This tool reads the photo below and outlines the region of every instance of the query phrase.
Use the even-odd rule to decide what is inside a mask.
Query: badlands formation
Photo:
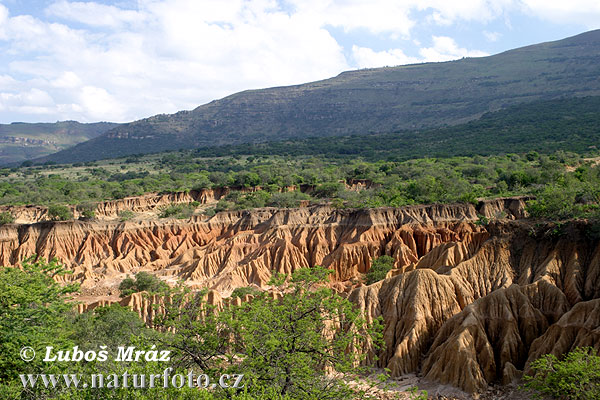
[[[361,308],[368,320],[383,316],[385,348],[373,363],[390,369],[394,377],[416,372],[428,380],[454,386],[470,393],[483,392],[489,384],[508,384],[527,371],[530,362],[546,352],[561,355],[579,345],[600,348],[600,246],[594,228],[585,222],[575,222],[558,227],[525,219],[524,198],[482,201],[478,205],[462,204],[352,210],[321,206],[285,209],[221,212],[210,218],[199,214],[187,220],[144,218],[121,222],[116,217],[123,209],[148,214],[162,205],[197,201],[205,205],[221,197],[224,193],[209,191],[125,199],[98,204],[95,221],[44,222],[45,209],[38,207],[12,207],[18,223],[0,227],[0,265],[16,265],[33,253],[46,258],[57,257],[74,272],[67,279],[82,282],[81,310],[119,300],[117,286],[126,275],[146,270],[173,284],[182,278],[192,288],[209,287],[212,302],[218,302],[240,286],[265,287],[273,271],[289,273],[298,268],[321,265],[334,270],[331,284]],[[395,258],[395,267],[385,280],[366,286],[361,277],[370,267],[370,259],[386,254]],[[135,308],[146,321],[152,318],[152,300],[136,294],[119,301]]]

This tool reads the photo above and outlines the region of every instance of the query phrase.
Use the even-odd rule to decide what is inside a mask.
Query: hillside
[[[54,123],[22,123],[0,124],[0,165],[19,162],[47,155],[67,148],[96,137],[117,126],[119,124],[103,122],[86,124],[73,121],[62,121]]]
[[[361,157],[368,160],[403,160],[421,157],[448,157],[470,155],[484,155],[514,153],[533,151],[549,153],[561,150],[584,153],[596,150],[600,135],[600,97],[584,97],[542,101],[512,106],[505,109],[484,114],[480,119],[449,127],[416,131],[404,131],[392,133],[333,137],[319,137],[252,144],[206,147],[195,150],[195,154],[201,157],[243,155],[259,156],[264,155],[299,156],[304,155],[349,158]]]
[[[534,45],[483,58],[472,58],[442,63],[431,63],[345,72],[331,79],[299,85],[241,92],[201,106],[191,111],[182,111],[172,115],[159,115],[120,126],[90,141],[42,159],[60,162],[73,162],[184,148],[261,142],[312,137],[324,137],[420,130],[464,123],[478,118],[488,112],[535,101],[600,95],[600,29],[562,40]]]

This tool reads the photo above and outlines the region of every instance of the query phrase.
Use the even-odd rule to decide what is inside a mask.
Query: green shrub
[[[121,211],[118,215],[119,218],[121,222],[127,221],[133,218],[135,215],[132,211],[128,210],[123,210],[125,211]]]
[[[290,192],[274,193],[272,194],[267,204],[269,206],[281,208],[294,208],[299,207],[302,201],[310,200],[312,198],[307,194],[303,193],[299,191],[288,191]]]
[[[193,215],[196,207],[192,204],[179,204],[168,206],[162,209],[159,215],[160,218],[168,218],[172,217],[180,219],[184,219],[189,218]]]
[[[215,207],[215,212],[218,212],[225,211],[233,209],[235,205],[234,204],[233,202],[223,199],[220,199]]]
[[[94,219],[95,217],[96,204],[92,203],[85,203],[77,206],[77,210],[80,212],[82,217],[86,219]]]
[[[124,297],[139,292],[146,291],[150,293],[155,293],[164,291],[168,289],[168,285],[155,276],[147,272],[141,272],[135,274],[135,280],[128,276],[120,283],[119,288],[122,297]]]
[[[314,196],[318,198],[328,198],[337,196],[340,192],[344,191],[345,187],[344,183],[338,182],[328,182],[317,186],[314,191]]]
[[[69,207],[62,205],[52,205],[48,207],[48,215],[51,220],[58,221],[63,221],[68,220],[73,218],[73,215]]]
[[[14,218],[11,213],[7,212],[0,212],[0,225],[8,224],[13,223],[15,219]]]
[[[214,216],[216,213],[216,212],[215,208],[207,208],[209,209],[205,209],[203,212],[204,215],[210,217]]]
[[[371,267],[366,275],[367,284],[369,285],[376,282],[384,279],[389,271],[393,269],[394,263],[394,259],[389,256],[385,255],[372,260]]]
[[[234,289],[232,293],[231,294],[231,298],[235,298],[238,297],[243,298],[247,295],[251,295],[254,296],[262,292],[258,289],[253,287],[240,287],[235,289]]]
[[[588,400],[600,399],[600,358],[594,348],[578,348],[568,353],[562,360],[551,354],[547,354],[534,361],[531,365],[533,376],[524,376],[524,388],[533,390],[539,399],[548,396],[559,399]]]

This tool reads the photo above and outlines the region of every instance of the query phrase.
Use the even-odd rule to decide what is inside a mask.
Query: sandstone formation
[[[489,383],[507,384],[526,372],[531,361],[546,353],[560,355],[578,346],[592,346],[600,350],[600,246],[587,222],[576,222],[562,227],[525,220],[524,198],[481,201],[477,206],[464,204],[354,210],[320,206],[291,209],[263,209],[217,213],[214,217],[196,216],[186,220],[165,219],[44,222],[28,225],[11,224],[0,227],[0,265],[16,265],[33,253],[46,258],[57,257],[74,273],[62,278],[82,282],[81,311],[117,301],[136,310],[144,320],[151,323],[157,298],[136,294],[119,300],[117,286],[126,277],[144,269],[171,283],[181,279],[192,288],[211,288],[211,303],[216,304],[237,287],[252,286],[265,288],[274,271],[289,273],[298,268],[322,265],[333,270],[331,286],[344,293],[362,310],[368,321],[383,316],[385,348],[378,353],[377,365],[389,368],[394,376],[417,372],[429,380],[455,386],[469,392],[483,391]],[[165,204],[200,200],[198,193],[129,199],[102,204],[103,215],[117,215],[123,208],[145,210]],[[365,287],[361,275],[369,270],[371,259],[386,254],[395,258],[395,266],[386,279]],[[203,201],[210,202],[222,194],[205,192]],[[373,349],[367,348],[369,362],[375,362]]]

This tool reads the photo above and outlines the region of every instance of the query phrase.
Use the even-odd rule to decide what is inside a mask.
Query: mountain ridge
[[[58,121],[54,123],[35,123],[15,122],[8,124],[0,124],[0,164],[18,163],[30,159],[51,154],[79,143],[96,137],[117,126],[119,124],[107,122],[83,123],[75,121]]]
[[[208,103],[191,110],[168,115],[162,114],[119,126],[96,138],[42,159],[60,162],[87,161],[133,154],[231,144],[256,143],[313,136],[327,136],[360,135],[432,128],[463,123],[476,119],[485,113],[532,101],[600,95],[600,72],[597,67],[600,62],[600,29],[561,40],[527,46],[486,57],[470,58],[447,62],[418,64],[343,72],[335,77],[305,84],[244,91]]]

